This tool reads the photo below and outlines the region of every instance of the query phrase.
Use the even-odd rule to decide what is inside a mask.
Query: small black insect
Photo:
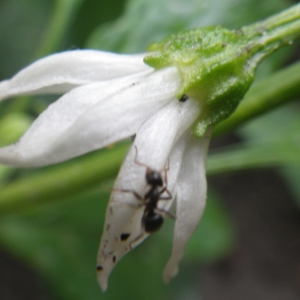
[[[183,94],[179,100],[181,102],[185,102],[189,97],[185,94]]]
[[[142,200],[144,201],[145,207],[142,223],[146,232],[151,233],[157,231],[163,225],[164,219],[161,213],[167,213],[157,208],[158,202],[160,200],[168,200],[172,199],[172,194],[167,190],[167,185],[163,186],[163,181],[160,172],[151,169],[147,166],[146,173],[146,181],[150,188]],[[164,192],[167,195],[162,196]]]
[[[165,175],[163,179],[160,171],[154,170],[148,166],[136,160],[138,153],[137,147],[135,147],[136,151],[136,155],[134,161],[137,164],[141,166],[146,167],[146,173],[145,178],[147,183],[150,187],[143,197],[136,192],[132,190],[120,190],[120,191],[133,193],[137,199],[142,201],[145,206],[145,208],[142,219],[142,225],[146,233],[152,233],[160,229],[164,221],[163,215],[167,215],[171,218],[176,219],[172,214],[157,207],[159,200],[171,200],[172,196],[167,187],[167,172],[169,169],[165,167],[164,169]]]

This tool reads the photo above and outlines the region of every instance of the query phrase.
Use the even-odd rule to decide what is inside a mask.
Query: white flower
[[[176,273],[186,245],[198,223],[205,205],[206,193],[205,165],[209,136],[198,139],[191,134],[191,127],[199,115],[201,109],[198,101],[190,98],[183,102],[175,98],[181,82],[179,71],[174,66],[157,71],[143,63],[144,54],[136,55],[118,55],[104,52],[88,50],[77,50],[52,55],[34,63],[21,71],[11,79],[0,83],[0,101],[16,95],[50,93],[66,93],[42,113],[18,142],[0,149],[0,163],[21,167],[34,167],[57,163],[105,146],[135,135],[134,142],[122,166],[109,202],[97,263],[98,281],[104,291],[107,287],[108,277],[116,262],[132,248],[148,236],[150,232],[145,232],[145,217],[154,192],[158,192],[158,204],[149,210],[160,218],[170,215],[169,209],[176,198],[176,215],[173,246],[171,257],[164,271],[164,281],[169,281]],[[163,179],[163,186],[147,184],[146,177],[146,170],[152,170]],[[160,198],[172,198],[168,200]]]

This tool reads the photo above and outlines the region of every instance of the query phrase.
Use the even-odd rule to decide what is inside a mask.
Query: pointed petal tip
[[[3,80],[5,81],[1,81],[0,84],[0,101],[7,99],[10,95],[9,96],[8,89],[8,82],[10,81],[6,80]]]
[[[166,284],[170,282],[170,280],[178,274],[178,265],[173,262],[169,261],[166,266],[163,275],[163,280]]]
[[[74,50],[51,54],[36,61],[21,70],[9,80],[0,81],[0,101],[15,96],[42,94],[61,94],[69,91],[75,87],[89,83],[100,81],[104,81],[147,71],[149,72],[154,70],[143,62],[145,54],[129,55],[122,55],[108,52],[86,49],[88,50]]]
[[[97,269],[97,277],[98,283],[103,293],[104,292],[107,290],[108,284],[108,275],[102,271],[104,271],[104,270],[99,268],[98,266]]]
[[[15,146],[15,144],[11,144],[13,145],[6,146],[2,148],[0,148],[0,164],[8,165],[13,166],[20,166],[20,157],[16,151]]]
[[[107,281],[101,280],[103,281],[99,281],[100,289],[101,287],[102,292],[106,292],[108,286]]]

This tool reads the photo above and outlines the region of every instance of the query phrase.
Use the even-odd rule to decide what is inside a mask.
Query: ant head
[[[161,176],[160,172],[151,169],[147,169],[146,174],[146,180],[149,185],[158,186],[163,186],[163,180]]]

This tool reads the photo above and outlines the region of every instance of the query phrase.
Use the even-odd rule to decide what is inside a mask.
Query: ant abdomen
[[[147,213],[146,213],[143,218],[143,222],[144,230],[148,233],[152,233],[160,229],[164,221],[164,219],[162,215],[151,211]]]

